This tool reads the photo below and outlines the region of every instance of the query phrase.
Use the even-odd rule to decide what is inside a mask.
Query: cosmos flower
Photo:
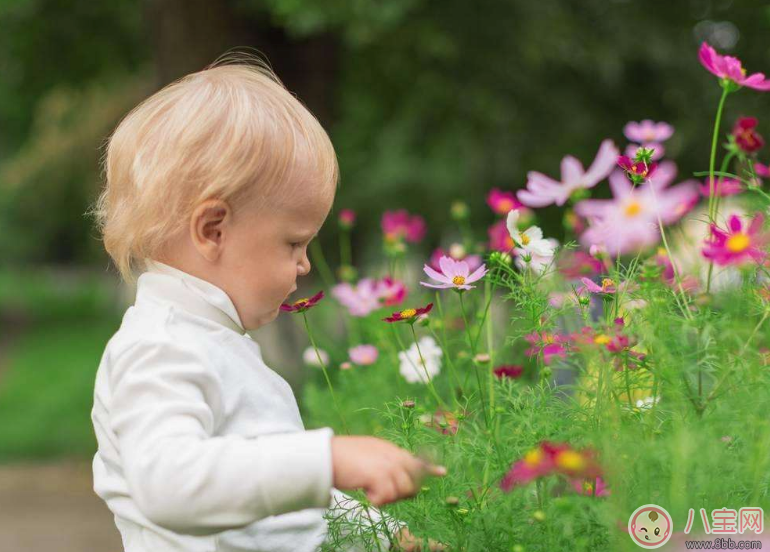
[[[321,362],[319,362],[318,356],[320,355],[323,365],[328,366],[330,358],[327,352],[321,349],[318,349],[318,355],[313,347],[307,347],[303,352],[302,358],[304,363],[309,366],[322,367]]]
[[[586,479],[574,479],[570,481],[570,483],[577,493],[586,496],[607,496],[611,493],[603,479],[600,477],[594,480]]]
[[[349,209],[342,209],[338,216],[338,222],[341,228],[346,229],[350,229],[354,226],[356,219],[356,214],[353,210]]]
[[[762,213],[757,213],[745,229],[738,215],[731,215],[728,220],[727,229],[723,230],[713,223],[710,227],[711,235],[706,241],[701,255],[720,266],[739,265],[748,261],[761,262],[766,256],[763,248],[767,241],[767,235],[761,232],[764,219]]]
[[[514,210],[508,213],[506,224],[510,236],[516,245],[526,253],[549,257],[553,256],[554,247],[552,243],[543,238],[542,230],[536,226],[530,226],[525,232],[520,232],[518,228],[519,210]]]
[[[468,265],[465,261],[456,261],[450,257],[444,256],[438,261],[442,272],[438,272],[426,264],[424,266],[424,272],[431,278],[440,283],[436,284],[420,282],[421,285],[432,288],[445,289],[451,288],[457,290],[469,290],[475,288],[471,284],[483,278],[487,271],[484,263],[471,274]]]
[[[455,243],[451,245],[448,252],[445,251],[441,248],[436,248],[431,255],[429,263],[430,267],[437,271],[441,271],[439,261],[442,256],[448,256],[457,261],[465,261],[468,265],[470,271],[475,271],[482,263],[482,258],[478,255],[468,255],[464,247],[460,244]]]
[[[614,294],[618,289],[614,281],[609,278],[603,278],[602,280],[601,287],[588,278],[584,277],[580,281],[584,284],[577,291],[578,295],[586,292],[608,294]]]
[[[612,141],[608,139],[603,141],[593,162],[586,172],[580,161],[574,157],[569,155],[563,158],[561,164],[561,182],[557,181],[539,172],[530,171],[527,176],[526,189],[518,191],[517,197],[525,205],[531,207],[542,207],[553,204],[560,206],[564,205],[571,195],[578,190],[592,188],[609,174],[613,167],[619,151]]]
[[[558,271],[564,276],[569,279],[578,279],[585,276],[594,276],[599,274],[605,269],[602,261],[592,256],[584,251],[563,251],[560,255],[557,264]]]
[[[497,188],[493,188],[488,194],[486,199],[487,203],[494,213],[498,215],[505,215],[513,209],[518,209],[525,206],[516,199],[516,198],[513,192],[507,191],[502,191]]]
[[[363,317],[384,306],[391,306],[401,303],[406,295],[406,288],[403,283],[388,277],[378,280],[367,278],[362,279],[354,286],[346,282],[338,284],[332,288],[332,296],[349,310],[351,316]]]
[[[760,178],[770,178],[770,164],[766,165],[758,162],[754,164],[754,168],[756,175]]]
[[[420,420],[423,422],[425,426],[433,429],[445,435],[454,435],[458,432],[459,426],[459,422],[458,418],[453,412],[445,410],[439,409],[433,415],[427,414],[420,416]]]
[[[426,383],[440,373],[441,367],[441,359],[443,352],[432,337],[425,336],[419,340],[419,351],[416,343],[413,343],[409,349],[398,353],[400,364],[399,370],[401,375],[410,383]],[[420,353],[422,353],[422,357],[424,364],[421,362]]]
[[[542,352],[544,364],[549,365],[554,357],[566,358],[566,354],[569,346],[569,341],[567,336],[545,332],[534,332],[525,336],[524,339],[530,343],[530,347],[526,350],[525,354],[531,358],[536,356]]]
[[[763,138],[756,130],[758,123],[757,117],[740,117],[736,122],[732,130],[732,135],[737,146],[745,153],[751,154],[761,150],[765,143]]]
[[[501,365],[494,368],[493,372],[496,377],[501,380],[508,379],[517,379],[522,376],[523,372],[523,366],[519,365]]]
[[[544,440],[535,448],[526,453],[523,458],[515,462],[500,484],[503,491],[509,492],[515,487],[528,483],[538,478],[553,474],[561,474],[573,479],[577,478],[594,479],[600,477],[601,470],[594,457],[594,453],[589,450],[578,451],[566,443],[552,443]]]
[[[393,241],[397,241],[404,240],[411,243],[417,243],[421,241],[425,235],[426,231],[426,225],[424,219],[418,215],[411,215],[404,209],[393,211],[386,211],[383,215],[381,221],[381,227],[386,240]]]
[[[548,238],[544,240],[550,248],[547,254],[541,254],[522,248],[515,248],[513,252],[515,256],[515,265],[521,270],[529,269],[537,273],[541,273],[552,263],[555,251],[559,244],[558,241],[552,238]]]
[[[699,59],[702,65],[710,72],[721,79],[724,83],[733,83],[739,86],[744,86],[761,91],[770,91],[770,80],[766,80],[764,73],[756,73],[746,76],[747,72],[742,66],[741,61],[735,57],[717,54],[713,47],[704,41],[699,50]]]
[[[320,291],[315,295],[309,298],[303,298],[289,304],[285,303],[280,306],[280,310],[287,312],[296,312],[301,313],[316,305],[324,296],[324,292]]]
[[[424,307],[416,308],[418,309],[412,308],[406,309],[398,312],[394,312],[392,316],[382,319],[385,321],[390,323],[404,321],[408,323],[414,323],[418,317],[431,311],[434,303],[430,303]]]
[[[625,126],[623,131],[627,139],[633,142],[646,143],[655,142],[659,143],[667,140],[673,135],[674,129],[671,125],[665,122],[655,122],[649,119],[646,119],[639,122],[630,121]]]
[[[641,161],[635,161],[627,156],[623,155],[618,157],[617,162],[618,166],[624,170],[629,176],[629,178],[646,179],[653,175],[657,167],[657,163],[648,163]]]
[[[650,160],[656,161],[663,157],[665,153],[665,149],[662,144],[654,142],[645,142],[641,144],[632,143],[628,145],[625,151],[625,156],[631,159],[635,159],[641,147],[642,148],[654,151]]]
[[[718,177],[715,188],[715,195],[721,197],[725,197],[738,194],[744,192],[744,187],[740,180],[727,177]],[[707,197],[711,195],[711,190],[710,181],[708,177],[700,187],[701,196]]]
[[[500,220],[489,227],[488,232],[489,242],[488,247],[490,250],[510,253],[515,246],[515,244],[507,228],[506,220]]]
[[[362,344],[349,349],[348,352],[350,360],[354,363],[361,366],[374,364],[378,357],[378,349],[373,345]]]

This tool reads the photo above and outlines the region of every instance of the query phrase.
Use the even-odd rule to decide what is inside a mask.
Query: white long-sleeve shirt
[[[119,329],[107,343],[96,377],[92,420],[99,448],[93,459],[94,490],[112,511],[126,552],[308,552],[318,550],[327,533],[325,510],[354,507],[345,516],[362,520],[362,506],[332,487],[331,428],[305,430],[292,389],[285,380],[263,362],[259,345],[245,332],[234,305],[225,292],[213,284],[157,261],[148,261],[148,270],[138,277],[135,304],[127,309]],[[382,519],[380,511],[368,509],[375,523]],[[382,550],[389,548],[385,534],[380,530]],[[388,519],[390,531],[401,525]]]

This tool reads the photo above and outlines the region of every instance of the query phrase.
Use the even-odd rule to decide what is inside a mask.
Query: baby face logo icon
[[[659,548],[665,544],[671,537],[673,525],[671,518],[667,511],[661,507],[653,504],[649,504],[640,507],[635,510],[630,517],[629,521],[628,530],[631,537],[634,542],[641,547],[649,549]]]

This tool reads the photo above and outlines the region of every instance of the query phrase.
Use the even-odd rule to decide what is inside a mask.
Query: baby
[[[96,377],[92,419],[99,448],[93,459],[94,489],[112,511],[126,552],[298,552],[318,550],[328,535],[324,515],[330,510],[369,525],[379,540],[372,549],[418,549],[419,545],[403,524],[374,509],[364,507],[340,491],[362,489],[375,507],[415,495],[425,475],[442,476],[446,471],[384,440],[362,436],[335,436],[329,427],[305,431],[293,393],[286,381],[264,363],[259,345],[246,333],[274,320],[282,303],[297,289],[297,278],[310,272],[307,249],[330,212],[338,180],[338,167],[332,144],[318,121],[280,82],[265,64],[248,57],[225,59],[173,83],[146,99],[125,117],[109,139],[105,161],[106,185],[93,209],[107,250],[125,281],[137,283],[136,300],[107,344]]]

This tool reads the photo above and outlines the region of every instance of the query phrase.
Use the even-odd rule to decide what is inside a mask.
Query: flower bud
[[[489,363],[490,361],[490,355],[485,353],[478,353],[474,358],[474,362],[478,365],[485,365]]]
[[[450,506],[455,507],[459,505],[459,498],[455,496],[448,496],[445,501],[448,506]]]
[[[402,401],[401,405],[403,408],[412,409],[414,408],[416,404],[414,400],[406,400]]]
[[[541,522],[545,521],[546,517],[546,513],[541,510],[537,510],[533,512],[532,517],[537,521]]]
[[[351,363],[351,362],[346,361],[342,363],[341,363],[339,368],[342,370],[349,370],[353,367]]]
[[[459,221],[466,219],[468,217],[469,211],[468,207],[466,203],[462,201],[456,201],[451,204],[450,211],[451,215],[454,220]]]

